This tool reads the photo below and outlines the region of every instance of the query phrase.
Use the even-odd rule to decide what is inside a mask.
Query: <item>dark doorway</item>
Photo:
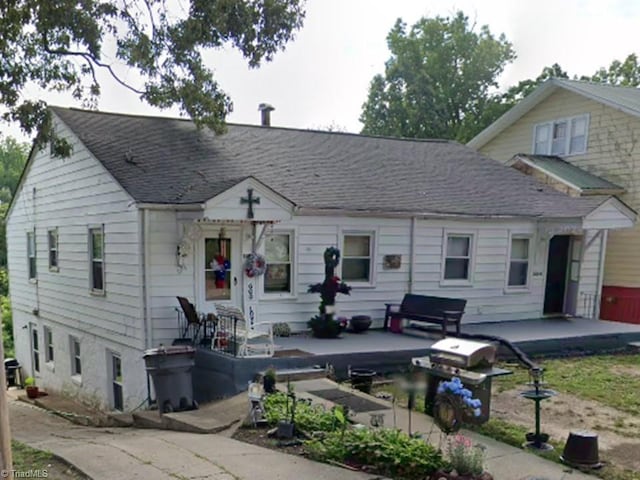
[[[566,289],[568,259],[571,235],[559,235],[552,238],[549,245],[549,252],[547,266],[547,274],[544,303],[544,314],[560,314],[564,313],[564,304]]]

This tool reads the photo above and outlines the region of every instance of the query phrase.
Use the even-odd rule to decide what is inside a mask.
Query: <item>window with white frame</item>
[[[446,249],[444,265],[443,279],[455,281],[471,281],[472,252],[473,246],[473,234],[448,233],[446,237]]]
[[[32,342],[31,347],[32,345],[32,353],[33,367],[34,373],[40,373],[40,356],[39,339],[37,327],[34,324],[31,328]]]
[[[52,330],[48,327],[44,327],[45,354],[45,361],[48,363],[54,363],[54,350]]]
[[[36,255],[36,251],[35,232],[31,231],[27,233],[27,246],[28,268],[28,274],[30,280],[34,280],[37,278]]]
[[[104,240],[103,227],[89,228],[89,245],[90,267],[90,286],[92,291],[97,292],[104,292]]]
[[[587,144],[587,135],[589,119],[587,114],[543,123],[535,125],[534,134],[533,150],[534,154],[553,155],[568,155],[581,154],[586,152]]]
[[[70,339],[71,361],[71,376],[82,376],[81,350],[80,341],[75,337],[71,336]]]
[[[374,237],[373,233],[348,233],[343,236],[342,262],[342,279],[346,282],[372,283],[373,251]]]
[[[293,235],[289,232],[277,232],[266,235],[265,240],[265,256],[267,264],[266,271],[264,277],[264,293],[293,293],[293,247],[292,249]]]
[[[530,238],[521,236],[513,236],[511,239],[508,280],[507,286],[512,288],[525,287],[528,285],[530,254]]]
[[[58,232],[57,228],[48,230],[48,240],[49,262],[49,267],[50,271],[58,271]]]

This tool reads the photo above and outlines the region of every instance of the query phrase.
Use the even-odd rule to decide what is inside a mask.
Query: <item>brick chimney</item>
[[[265,103],[261,103],[258,108],[258,109],[261,113],[261,125],[267,127],[271,125],[270,118],[270,112],[276,109],[272,105]]]

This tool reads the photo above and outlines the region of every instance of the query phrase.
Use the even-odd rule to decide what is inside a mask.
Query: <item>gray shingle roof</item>
[[[616,191],[622,193],[625,189],[607,180],[592,174],[570,163],[558,156],[547,155],[519,154],[516,157],[524,158],[541,169],[548,172],[585,191],[605,190]]]
[[[602,196],[572,198],[457,143],[446,141],[421,141],[372,137],[350,134],[228,124],[228,133],[219,136],[208,130],[197,130],[193,123],[186,120],[116,114],[52,107],[56,115],[74,131],[93,154],[136,201],[145,203],[186,204],[203,203],[251,175],[300,207],[423,214],[449,214],[483,216],[496,215],[511,216],[580,217],[586,215],[609,197]]]

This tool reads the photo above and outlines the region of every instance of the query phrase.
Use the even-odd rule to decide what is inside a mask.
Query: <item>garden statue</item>
[[[313,317],[308,323],[315,336],[321,338],[333,338],[337,337],[346,325],[342,325],[334,319],[335,313],[335,300],[338,293],[350,295],[351,287],[340,281],[340,278],[335,275],[335,269],[338,265],[340,260],[340,250],[334,247],[329,247],[324,251],[325,275],[324,282],[310,285],[308,289],[308,293],[320,293],[321,297],[321,302],[319,308],[320,314]]]

